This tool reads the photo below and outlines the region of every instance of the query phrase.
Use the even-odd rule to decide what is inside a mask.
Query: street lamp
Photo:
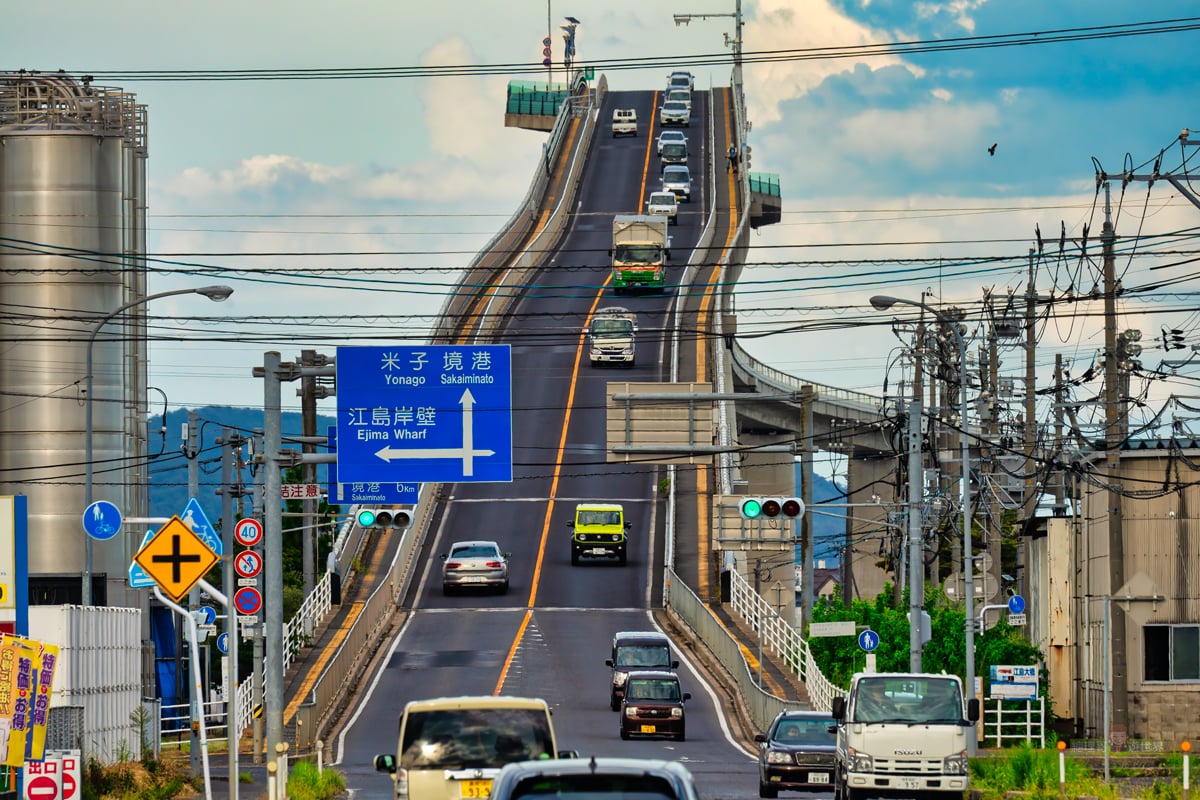
[[[926,310],[952,331],[957,345],[959,358],[960,405],[961,489],[965,609],[966,690],[969,697],[974,697],[975,688],[973,599],[974,595],[972,541],[969,476],[969,448],[967,428],[967,353],[962,334],[955,323],[937,309],[922,302],[882,295],[870,297],[870,303],[873,308],[880,311],[887,310],[897,303],[914,306]],[[968,740],[968,753],[973,756],[977,750],[977,735],[971,735]],[[917,625],[919,620],[913,620],[911,624]]]
[[[93,328],[87,344],[85,370],[85,508],[93,503],[93,346],[98,335],[104,325],[129,308],[165,297],[188,294],[200,294],[216,302],[224,301],[234,292],[230,286],[215,285],[196,288],[166,291],[139,298],[126,303],[99,319]],[[82,580],[82,605],[89,607],[92,603],[93,544],[91,536],[85,532],[85,562]]]

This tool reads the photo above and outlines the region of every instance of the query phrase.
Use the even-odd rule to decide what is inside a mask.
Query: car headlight
[[[628,674],[624,672],[618,672],[614,674],[614,684],[618,686],[623,686],[627,682],[628,678]]]
[[[944,760],[944,773],[952,775],[964,775],[968,774],[969,760],[965,750],[959,754],[946,757]]]
[[[639,713],[639,709],[635,706],[627,706],[625,710],[625,716],[631,718],[636,717]]]
[[[873,772],[873,760],[871,756],[867,754],[858,752],[852,748],[849,750],[850,766],[851,771],[856,772]]]
[[[789,764],[793,763],[793,759],[791,753],[771,750],[767,752],[766,761],[767,763],[776,764]]]
[[[679,707],[671,708],[671,718],[678,719],[683,717],[683,709]]]

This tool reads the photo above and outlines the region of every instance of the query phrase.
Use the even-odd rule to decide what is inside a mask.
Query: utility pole
[[[1111,218],[1110,185],[1105,182],[1105,219],[1102,234],[1105,332],[1105,479],[1108,484],[1109,587],[1106,594],[1110,596],[1125,584],[1123,525],[1123,482],[1121,478],[1121,453],[1124,411],[1117,346],[1117,294],[1119,290],[1115,275],[1115,231]],[[1113,731],[1124,733],[1127,729],[1127,647],[1111,648],[1111,700]],[[1126,621],[1123,613],[1112,620],[1110,642],[1126,642]]]
[[[922,516],[923,482],[920,478],[922,467],[922,415],[919,395],[913,395],[917,398],[908,404],[907,448],[909,480],[908,527],[908,576],[909,580],[910,672],[918,673],[922,672],[922,656],[923,642],[921,634],[924,590],[923,551],[922,543],[923,533]]]
[[[801,439],[802,443],[801,460],[802,479],[800,489],[800,497],[806,509],[813,509],[813,441],[814,429],[813,408],[815,392],[812,386],[803,386],[801,390]],[[797,522],[801,529],[801,582],[802,586],[800,627],[803,631],[810,620],[813,598],[813,579],[814,546],[812,516],[811,511],[802,515]]]
[[[315,530],[316,513],[318,507],[317,498],[304,497],[302,501],[301,536],[304,597],[310,596],[314,589],[316,581],[315,572],[316,567],[315,548],[316,541]],[[304,439],[301,445],[303,453],[314,454],[318,451],[315,442],[309,441],[309,437],[315,437],[317,420],[316,397],[317,380],[314,375],[301,376],[299,393],[301,400],[302,432]],[[317,483],[317,463],[306,462],[301,465],[301,483],[308,485]],[[300,362],[302,367],[314,365],[318,354],[313,350],[302,350]]]
[[[1022,500],[1023,519],[1028,519],[1036,514],[1038,488],[1036,479],[1037,467],[1034,457],[1038,443],[1038,433],[1036,403],[1036,332],[1037,300],[1033,252],[1031,248],[1029,258],[1025,318],[1025,349],[1024,448],[1024,494]],[[1019,584],[1022,597],[1032,598],[1032,587],[1027,567],[1028,559],[1028,540],[1024,537],[1018,537],[1018,552]],[[1057,397],[1061,400],[1061,373],[1056,377]],[[1061,401],[1056,407],[1061,415]],[[1061,436],[1056,442],[1056,447],[1061,441]],[[1057,363],[1061,367],[1061,356]]]
[[[188,490],[189,499],[199,497],[199,471],[198,456],[200,448],[199,441],[199,417],[197,411],[189,410],[185,442],[182,447],[187,464]],[[202,714],[204,697],[193,698],[188,706],[192,709],[189,760],[190,773],[194,775],[198,774],[202,769],[198,714]],[[200,605],[200,588],[192,588],[189,593],[188,602],[188,611],[195,611]],[[182,624],[177,629],[178,652],[182,652],[183,645]],[[189,658],[199,660],[200,652],[189,652]],[[201,674],[207,675],[207,670],[201,670]],[[180,673],[177,669],[177,681]]]

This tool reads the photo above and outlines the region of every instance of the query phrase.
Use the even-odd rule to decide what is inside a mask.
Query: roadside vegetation
[[[1094,756],[1087,763],[1067,751],[1064,758],[1065,784],[1060,784],[1059,755],[1056,749],[1041,749],[1023,745],[971,759],[971,793],[982,800],[1005,800],[1010,792],[1027,793],[1032,800],[1047,800],[1064,797],[1070,798],[1093,797],[1102,800],[1118,800],[1122,798],[1138,798],[1142,800],[1182,800],[1182,758],[1177,754],[1160,754],[1152,767],[1122,768],[1120,755],[1114,757],[1111,772],[1113,779],[1106,783],[1094,762]]]

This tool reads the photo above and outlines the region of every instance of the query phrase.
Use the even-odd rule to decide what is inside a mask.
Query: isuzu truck
[[[962,798],[969,787],[968,737],[975,735],[974,724],[979,718],[979,700],[971,698],[964,707],[962,685],[957,675],[904,673],[859,673],[853,677],[847,696],[833,699],[832,714],[837,723],[836,770],[834,785],[835,800],[855,800],[883,796],[918,798]]]

